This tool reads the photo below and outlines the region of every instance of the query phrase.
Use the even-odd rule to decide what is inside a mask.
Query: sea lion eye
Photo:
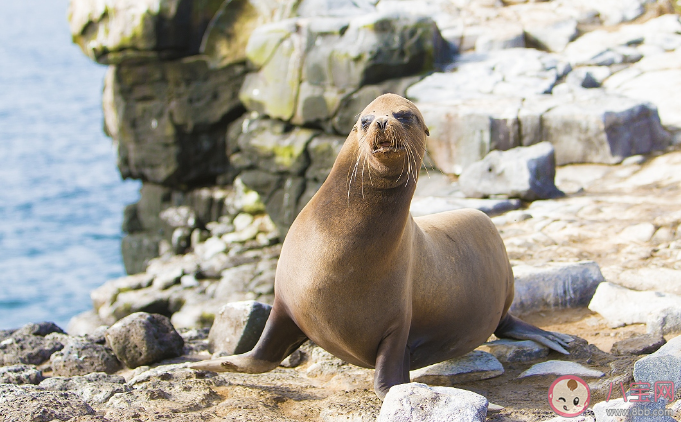
[[[361,122],[362,128],[363,130],[367,130],[369,126],[374,119],[374,115],[366,115],[361,118]]]
[[[413,113],[409,111],[400,111],[393,113],[394,118],[398,120],[403,122],[407,122],[411,121],[413,117]]]

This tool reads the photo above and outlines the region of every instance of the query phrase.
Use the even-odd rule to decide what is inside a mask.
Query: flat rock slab
[[[469,391],[446,387],[432,387],[419,383],[410,383],[393,386],[385,397],[377,422],[415,422],[438,421],[475,421],[482,422],[486,420],[488,401],[485,397]]]
[[[567,361],[552,360],[536,364],[520,374],[517,378],[540,375],[556,375],[560,376],[565,375],[573,375],[581,377],[602,377],[605,375],[603,372],[585,367],[575,362]]]
[[[504,371],[502,364],[492,354],[479,350],[475,350],[463,356],[458,358],[438,363],[419,369],[410,372],[411,378],[414,382],[419,382],[433,385],[448,386],[458,383],[481,380],[491,378],[502,375]]]
[[[612,327],[641,323],[646,323],[648,332],[665,334],[681,330],[681,296],[651,291],[635,291],[607,282],[599,285],[589,305],[589,309],[598,313],[605,318]]]
[[[671,340],[656,352],[641,359],[635,363],[633,375],[636,382],[649,382],[652,386],[655,382],[660,381],[666,382],[667,381],[673,382],[676,390],[681,383],[681,335]]]
[[[61,391],[57,392],[47,391],[35,386],[17,386],[9,384],[0,384],[0,415],[3,415],[5,421],[20,422],[51,421],[55,420],[66,421],[79,416],[94,415],[95,411],[73,392]]]
[[[530,340],[519,341],[504,339],[501,339],[490,342],[484,343],[480,348],[491,353],[502,363],[515,362],[526,362],[542,358],[547,356],[549,351],[547,347]]]
[[[41,382],[39,386],[45,390],[54,391],[69,391],[74,393],[91,406],[99,406],[104,404],[112,397],[116,394],[130,392],[133,388],[126,384],[125,380],[122,376],[116,375],[110,375],[103,373],[92,373],[84,376],[66,377],[50,377]]]
[[[248,352],[254,347],[261,335],[272,308],[271,306],[251,300],[251,301],[234,302],[223,306],[217,314],[209,334],[209,340],[210,350],[215,354],[233,355]]]
[[[522,204],[520,200],[516,199],[481,199],[467,198],[428,196],[426,197],[414,197],[411,203],[410,209],[412,216],[416,217],[448,211],[466,208],[475,208],[489,215],[495,215],[520,208]]]
[[[655,352],[667,342],[662,335],[646,334],[615,342],[612,347],[610,353],[614,355],[633,355],[650,354]]]
[[[681,295],[681,270],[666,268],[653,268],[647,267],[630,270],[626,270],[619,274],[614,282],[629,289],[638,290],[644,290],[658,291],[677,295]]]
[[[604,279],[598,264],[592,261],[584,261],[575,263],[552,263],[542,267],[534,267],[523,265],[515,266],[513,270],[515,278],[515,297],[510,309],[512,313],[518,315],[545,310],[584,307],[588,305],[592,298],[597,287]]]

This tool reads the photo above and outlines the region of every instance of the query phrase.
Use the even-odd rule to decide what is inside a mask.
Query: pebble
[[[568,361],[550,360],[551,361],[542,362],[534,365],[520,374],[517,378],[522,378],[530,376],[543,375],[555,375],[559,376],[566,375],[573,375],[581,377],[602,377],[605,375],[603,372],[593,369],[585,367],[575,362]]]

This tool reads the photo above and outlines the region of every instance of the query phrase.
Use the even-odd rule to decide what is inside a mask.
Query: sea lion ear
[[[358,129],[356,124],[355,124],[352,129],[352,132],[357,132]]]
[[[425,132],[426,136],[429,136],[430,134],[429,130],[426,126],[425,128]]]

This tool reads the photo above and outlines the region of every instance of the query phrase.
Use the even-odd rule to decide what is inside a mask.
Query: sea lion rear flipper
[[[232,372],[261,373],[269,371],[275,368],[288,356],[307,340],[306,336],[289,316],[278,307],[275,300],[275,304],[269,316],[262,334],[258,342],[252,350],[243,354],[224,357],[195,363],[189,366],[193,369],[217,372]]]
[[[565,349],[572,340],[570,336],[560,333],[546,331],[534,326],[514,317],[509,312],[502,320],[494,333],[497,337],[504,338],[509,338],[523,340],[532,340],[560,353],[569,354]]]

